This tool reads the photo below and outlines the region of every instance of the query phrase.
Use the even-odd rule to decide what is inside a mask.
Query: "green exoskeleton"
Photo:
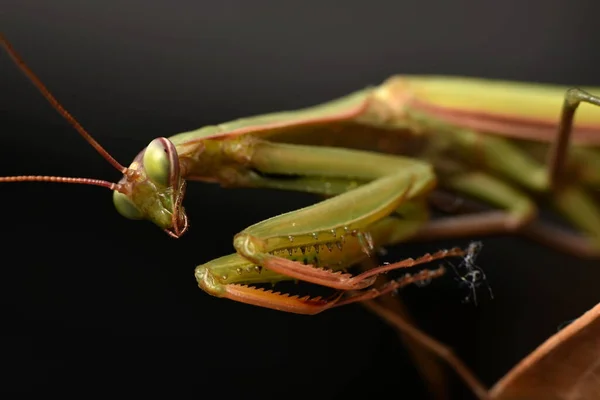
[[[600,99],[582,90],[565,87],[463,78],[424,76],[395,76],[378,85],[315,107],[246,118],[154,140],[126,168],[118,163],[65,111],[4,40],[2,45],[55,108],[124,176],[118,183],[82,178],[23,176],[1,178],[2,182],[49,181],[104,186],[114,191],[114,205],[126,218],[149,220],[177,239],[187,231],[188,222],[183,205],[186,181],[214,182],[226,187],[255,187],[310,192],[328,197],[315,205],[270,218],[247,228],[235,236],[233,243],[236,252],[196,267],[195,275],[200,287],[210,294],[252,304],[295,313],[313,314],[340,304],[371,298],[416,280],[437,276],[441,270],[424,272],[393,283],[380,290],[369,290],[377,274],[450,256],[464,256],[464,250],[453,249],[377,267],[355,276],[342,271],[367,258],[376,248],[413,239],[428,239],[523,231],[581,255],[592,256],[600,254],[600,211],[589,190],[600,187],[600,109],[586,105],[580,109],[576,126],[573,117],[580,103],[600,104]],[[429,210],[434,191],[440,189],[480,200],[495,210],[431,220]],[[252,284],[297,279],[337,289],[339,294],[329,299],[302,298],[256,289]],[[537,223],[535,195],[550,201],[583,235],[547,230]],[[354,296],[341,296],[351,290]]]

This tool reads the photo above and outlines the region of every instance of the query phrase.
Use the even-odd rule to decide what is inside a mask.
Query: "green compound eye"
[[[124,194],[114,190],[113,195],[113,202],[117,210],[120,214],[126,218],[134,220],[138,220],[143,218],[142,214],[136,207],[126,194]]]
[[[147,175],[154,183],[164,187],[169,187],[175,185],[179,178],[179,167],[177,155],[175,147],[167,138],[156,138],[147,147],[143,156],[143,164]]]

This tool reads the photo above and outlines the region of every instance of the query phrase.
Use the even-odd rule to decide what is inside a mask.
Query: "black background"
[[[256,221],[315,202],[315,197],[293,193],[222,189],[205,184],[190,184],[185,204],[193,226],[188,234],[176,242],[147,222],[126,221],[113,210],[110,191],[93,187],[30,183],[0,187],[2,229],[1,298],[3,390],[87,394],[102,390],[143,394],[166,388],[172,396],[184,390],[202,398],[210,395],[326,399],[350,395],[420,399],[424,390],[408,356],[391,329],[358,305],[309,317],[280,313],[213,298],[198,289],[193,276],[194,266],[232,251],[232,235]],[[600,6],[591,0],[467,1],[306,1],[153,1],[5,0],[0,15],[1,30],[57,97],[116,158],[126,165],[151,139],[247,115],[312,105],[378,82],[395,73],[437,73],[600,86],[597,18]],[[576,317],[598,302],[599,264],[566,256],[520,238],[488,238],[480,258],[497,297],[476,307],[459,303],[461,294],[451,280],[422,289],[408,288],[402,296],[423,329],[452,347],[489,386],[566,321]],[[49,106],[4,55],[0,59],[0,170],[4,175],[41,174],[93,177],[114,180],[120,177]],[[449,244],[432,243],[395,248],[394,257],[416,256]]]

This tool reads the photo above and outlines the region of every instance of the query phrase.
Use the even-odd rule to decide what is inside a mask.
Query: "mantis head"
[[[144,219],[152,222],[163,229],[171,236],[177,238],[184,234],[188,227],[188,220],[182,202],[185,192],[185,180],[181,179],[179,161],[175,146],[166,138],[161,137],[153,140],[134,160],[113,192],[113,202],[118,212],[126,218],[136,220]]]
[[[179,161],[176,149],[172,142],[165,138],[154,139],[134,160],[128,169],[114,159],[81,125],[56,99],[25,63],[5,38],[0,33],[0,43],[18,67],[63,118],[67,120],[92,147],[115,168],[124,174],[119,184],[97,179],[49,176],[18,176],[0,177],[0,182],[48,182],[82,184],[100,186],[113,190],[113,201],[119,213],[130,219],[148,219],[163,229],[171,236],[177,238],[184,234],[188,227],[188,220],[182,205],[185,189],[185,180],[181,178]]]

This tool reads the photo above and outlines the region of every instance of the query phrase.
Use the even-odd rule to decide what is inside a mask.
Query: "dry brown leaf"
[[[492,399],[501,400],[600,400],[600,395],[600,303],[550,338],[518,364],[491,389],[490,394]]]

